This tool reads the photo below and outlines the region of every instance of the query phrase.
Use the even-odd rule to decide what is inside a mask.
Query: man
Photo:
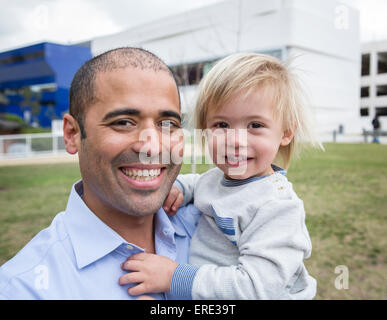
[[[176,83],[167,66],[158,58],[145,50],[133,48],[120,48],[100,55],[85,63],[75,75],[70,90],[70,113],[64,116],[64,138],[67,151],[71,154],[78,153],[82,180],[73,186],[65,212],[59,213],[48,228],[40,232],[13,258],[0,268],[0,298],[7,299],[129,299],[137,298],[128,294],[128,286],[120,286],[118,280],[125,272],[119,267],[130,255],[144,251],[166,256],[178,262],[187,262],[190,237],[194,231],[197,215],[192,211],[183,209],[169,219],[161,207],[181,167],[181,163],[164,163],[160,160],[165,153],[171,156],[182,152],[180,101]],[[167,293],[152,296],[157,299],[173,298]]]

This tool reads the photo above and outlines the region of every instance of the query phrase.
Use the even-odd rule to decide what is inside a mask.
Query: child
[[[314,145],[318,145],[311,132],[305,104],[302,98],[300,88],[294,76],[283,63],[273,57],[252,53],[231,55],[218,62],[201,81],[195,113],[197,128],[207,129],[210,152],[216,167],[201,175],[179,175],[177,182],[164,203],[168,210],[172,203],[176,210],[182,202],[180,193],[184,195],[184,206],[192,201],[202,214],[191,242],[189,265],[178,264],[164,257],[143,253],[130,257],[123,265],[124,269],[134,271],[120,278],[120,283],[140,283],[128,291],[135,295],[150,292],[170,291],[182,299],[312,299],[316,292],[316,282],[307,272],[302,260],[310,257],[312,246],[306,226],[303,202],[297,196],[285,176],[286,171],[272,164],[281,156],[286,169],[296,147],[308,140]]]

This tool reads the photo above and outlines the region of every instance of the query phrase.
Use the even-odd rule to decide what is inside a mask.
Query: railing
[[[52,133],[23,134],[7,135],[0,135],[0,159],[25,158],[33,157],[37,156],[64,155],[66,154],[65,146],[62,132]],[[367,143],[365,134],[339,134],[335,130],[332,135],[332,131],[321,135],[320,139],[324,142],[336,142],[359,143]],[[192,143],[192,139],[186,139],[185,146],[184,163],[191,163],[194,167],[197,162],[197,158],[200,159],[205,155],[201,153],[202,147],[194,147]],[[384,139],[384,133],[381,136],[382,143],[387,143]]]
[[[39,133],[37,134],[26,134],[4,135],[0,135],[0,158],[12,158],[29,157],[45,155],[52,155],[65,154],[65,146],[62,133]]]

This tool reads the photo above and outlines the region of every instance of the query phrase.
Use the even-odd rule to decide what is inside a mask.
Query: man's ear
[[[65,114],[64,116],[63,131],[64,139],[65,143],[66,151],[71,154],[75,154],[78,152],[80,145],[81,135],[79,126],[77,121],[69,114]]]
[[[284,131],[280,146],[285,146],[289,145],[292,140],[294,136],[293,131],[289,129],[288,129]]]

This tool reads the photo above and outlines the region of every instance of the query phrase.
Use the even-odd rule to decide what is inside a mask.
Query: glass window
[[[378,60],[377,68],[377,72],[378,74],[387,73],[387,52],[379,52],[377,55],[377,62]]]
[[[378,114],[380,116],[387,116],[387,107],[377,107],[376,110],[376,114]]]
[[[0,60],[0,66],[3,65],[13,64],[23,62],[29,60],[41,58],[45,57],[44,56],[44,51],[38,51],[36,52],[29,53],[22,55],[16,55],[1,59]]]
[[[386,96],[387,94],[387,85],[378,85],[376,88],[376,95],[379,96]]]
[[[369,109],[368,107],[366,108],[360,108],[360,116],[362,117],[369,116]]]
[[[362,55],[361,68],[361,75],[364,76],[370,75],[370,54],[364,54]]]
[[[362,99],[364,97],[369,97],[369,88],[368,86],[366,87],[361,87],[361,95]]]

